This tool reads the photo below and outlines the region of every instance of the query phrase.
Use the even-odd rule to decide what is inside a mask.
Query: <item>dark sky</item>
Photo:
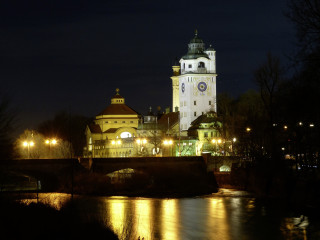
[[[203,39],[207,47],[211,44],[216,49],[217,69],[217,93],[228,92],[235,97],[254,87],[253,72],[266,58],[267,52],[277,55],[285,65],[288,61],[285,55],[290,55],[294,47],[294,27],[283,14],[286,9],[286,0],[234,0],[224,1],[204,0],[190,1],[186,0],[176,1],[159,0],[140,1],[130,0],[102,1],[60,0],[44,1],[10,1],[0,3],[0,70],[1,92],[10,96],[13,105],[18,108],[19,128],[34,128],[41,122],[52,117],[61,110],[93,117],[110,104],[110,99],[115,93],[116,87],[120,88],[120,94],[126,98],[126,103],[140,113],[145,114],[149,106],[164,108],[171,105],[171,65],[175,57],[180,57],[187,52],[187,45],[194,35],[194,31],[198,28],[198,36]]]

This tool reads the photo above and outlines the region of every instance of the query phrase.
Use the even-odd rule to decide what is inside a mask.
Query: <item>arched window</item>
[[[121,138],[128,138],[132,137],[132,134],[129,132],[122,132],[120,135]]]
[[[205,68],[205,63],[203,62],[199,62],[198,64],[198,68]]]

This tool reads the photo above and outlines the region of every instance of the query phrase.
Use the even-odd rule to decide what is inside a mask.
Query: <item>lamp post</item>
[[[54,138],[52,139],[48,139],[44,142],[49,146],[49,155],[48,153],[49,157],[48,158],[52,157],[51,156],[51,146],[55,146],[57,144],[57,140]]]
[[[170,151],[168,148],[168,156],[172,156],[172,147],[173,141],[170,139],[165,139],[163,142],[163,143],[166,147],[167,145],[169,149],[170,146]]]
[[[141,155],[143,154],[144,146],[145,145],[147,144],[147,140],[145,138],[141,139],[142,138],[138,138],[137,140],[136,138],[136,142],[138,145],[138,154],[142,154]]]
[[[23,147],[27,148],[28,156],[28,160],[30,157],[30,147],[33,147],[34,146],[34,142],[32,141],[24,141],[23,143]]]

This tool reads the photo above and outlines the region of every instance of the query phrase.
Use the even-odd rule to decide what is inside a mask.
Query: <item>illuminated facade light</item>
[[[248,132],[252,131],[251,130],[251,128],[247,127],[246,130]]]
[[[314,124],[311,123],[309,126],[310,127],[314,127]]]
[[[299,122],[299,126],[302,126],[304,124],[301,122]]]
[[[235,138],[233,138],[233,142],[236,142],[237,139]]]
[[[284,127],[285,130],[288,128],[285,124]]]

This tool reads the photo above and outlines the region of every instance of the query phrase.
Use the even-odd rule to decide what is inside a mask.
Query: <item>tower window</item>
[[[211,105],[211,101],[209,101],[209,105]]]
[[[194,114],[195,117],[197,115],[195,111]]]
[[[199,68],[205,68],[205,63],[203,62],[199,62],[198,65]]]
[[[196,101],[194,101],[194,105],[196,105]]]
[[[190,64],[189,63],[188,68],[192,68],[192,64]]]

